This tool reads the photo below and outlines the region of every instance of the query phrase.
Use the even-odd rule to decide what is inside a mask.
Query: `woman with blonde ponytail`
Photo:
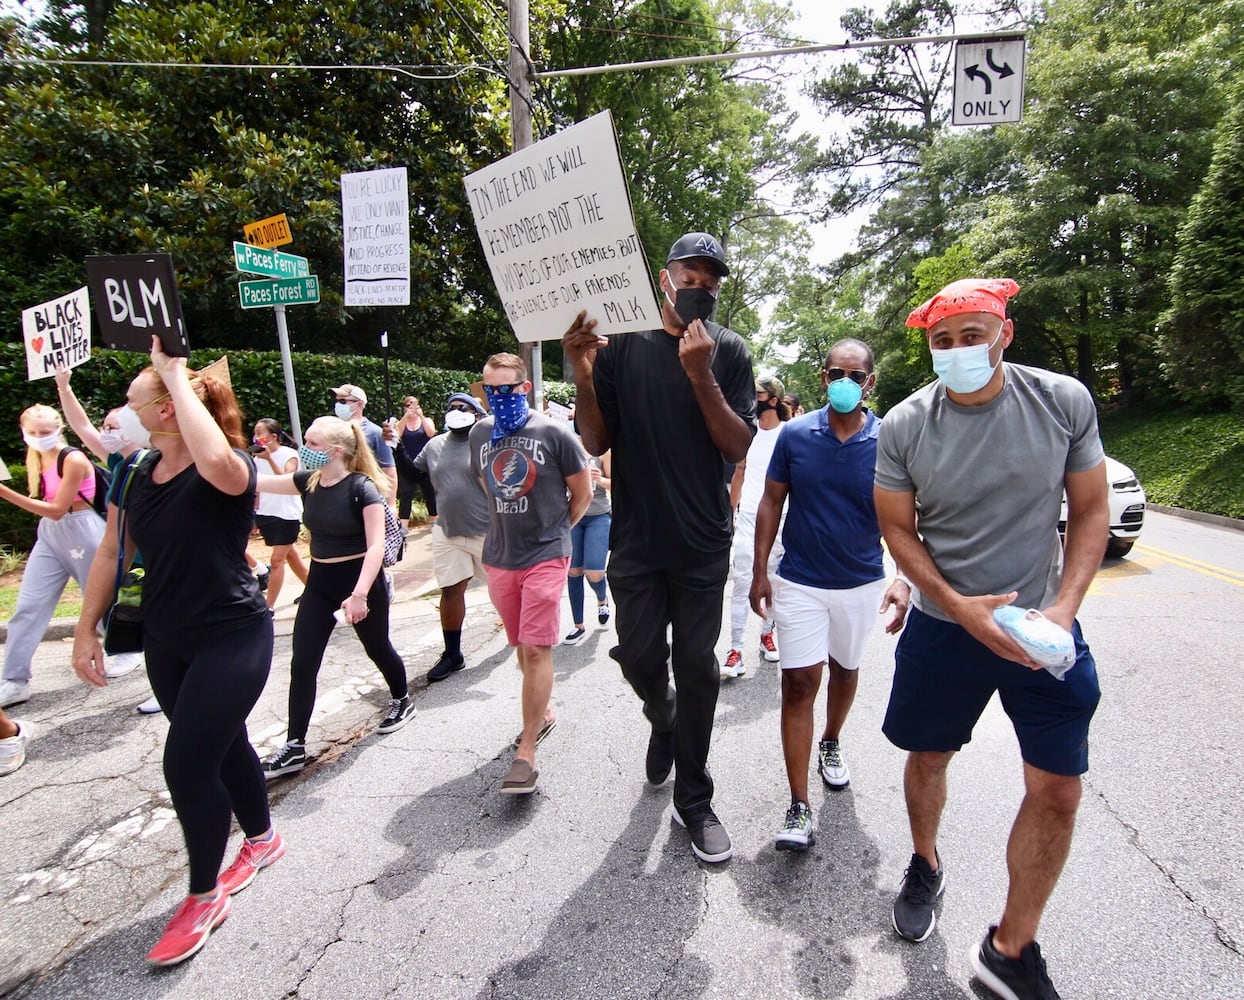
[[[47,405],[35,404],[24,411],[18,420],[27,446],[26,461],[28,496],[0,483],[0,497],[39,517],[36,542],[27,559],[14,614],[9,621],[0,691],[0,709],[21,703],[29,699],[31,663],[70,576],[85,590],[88,572],[106,525],[93,506],[96,486],[92,462],[81,450],[71,450],[57,463],[67,446],[60,414]],[[130,671],[141,662],[141,655],[127,654],[108,658],[104,674],[112,679]]]
[[[415,712],[408,691],[405,665],[389,639],[389,602],[382,570],[385,529],[384,503],[389,482],[377,463],[359,424],[325,416],[313,422],[306,432],[301,456],[306,470],[283,476],[266,477],[259,482],[261,491],[303,495],[303,520],[311,534],[311,564],[293,628],[287,743],[262,764],[268,779],[302,770],[306,762],[306,738],[316,694],[316,681],[325,649],[336,621],[352,625],[369,658],[377,665],[389,687],[392,703],[377,730],[385,734],[401,728]]]

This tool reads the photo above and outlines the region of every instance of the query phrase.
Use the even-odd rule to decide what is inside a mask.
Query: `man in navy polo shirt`
[[[862,401],[875,384],[873,351],[862,341],[847,338],[832,345],[820,376],[828,398],[827,406],[788,422],[774,447],[756,520],[751,604],[759,615],[773,614],[782,638],[781,734],[792,801],[776,838],[776,849],[803,852],[816,840],[807,790],[815,704],[825,664],[829,664],[826,725],[819,744],[818,770],[825,785],[833,791],[847,788],[851,777],[839,745],[840,734],[855,697],[863,651],[877,613],[895,608],[886,630],[893,635],[903,626],[911,590],[901,577],[885,588],[880,531],[873,502],[873,476],[880,422]],[[775,593],[766,570],[784,502],[789,500]]]

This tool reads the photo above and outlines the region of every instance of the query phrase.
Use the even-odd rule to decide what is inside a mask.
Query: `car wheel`
[[[1105,553],[1108,558],[1123,558],[1130,552],[1134,544],[1134,539],[1121,539],[1112,537],[1108,542]]]

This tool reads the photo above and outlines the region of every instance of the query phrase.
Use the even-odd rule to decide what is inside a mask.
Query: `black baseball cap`
[[[667,257],[666,263],[696,258],[707,258],[715,263],[721,276],[728,276],[729,272],[723,248],[718,240],[709,234],[701,232],[690,232],[679,238],[672,246]]]

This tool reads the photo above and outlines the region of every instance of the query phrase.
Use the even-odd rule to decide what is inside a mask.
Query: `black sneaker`
[[[944,869],[938,857],[938,870],[934,873],[928,863],[922,856],[913,853],[911,861],[905,872],[901,888],[892,910],[892,925],[901,937],[913,942],[922,942],[927,939],[934,929],[936,921],[934,906],[937,898],[944,890]]]
[[[674,745],[675,735],[673,730],[659,731],[653,728],[646,753],[646,776],[649,783],[659,786],[668,779],[674,763]]]
[[[305,743],[297,741],[289,741],[278,751],[261,762],[261,768],[267,781],[281,776],[297,772],[303,769],[307,761]]]
[[[732,846],[729,834],[709,806],[705,806],[684,817],[675,805],[672,811],[672,819],[678,825],[686,828],[689,834],[693,853],[701,860],[710,863],[719,863],[728,860],[732,855]]]
[[[416,712],[415,708],[408,695],[400,699],[391,699],[389,711],[378,727],[377,732],[384,734],[391,733],[403,727]]]
[[[610,607],[608,603],[598,605],[598,623],[602,626],[606,625],[609,621],[611,613]]]
[[[264,572],[255,574],[260,592],[266,592],[269,584],[270,576],[270,570],[265,570]]]
[[[1061,1000],[1047,973],[1046,964],[1041,955],[1039,946],[1034,940],[1023,949],[1019,959],[1012,959],[1001,954],[993,945],[993,936],[997,926],[992,925],[982,942],[969,953],[969,961],[978,979],[994,993],[1005,1000]]]
[[[566,635],[562,642],[562,645],[571,646],[576,646],[582,643],[586,638],[586,632],[584,628],[576,628]]]
[[[447,651],[443,651],[439,659],[427,675],[427,681],[432,682],[442,681],[451,674],[464,668],[466,663],[461,652],[455,656],[451,656]]]

